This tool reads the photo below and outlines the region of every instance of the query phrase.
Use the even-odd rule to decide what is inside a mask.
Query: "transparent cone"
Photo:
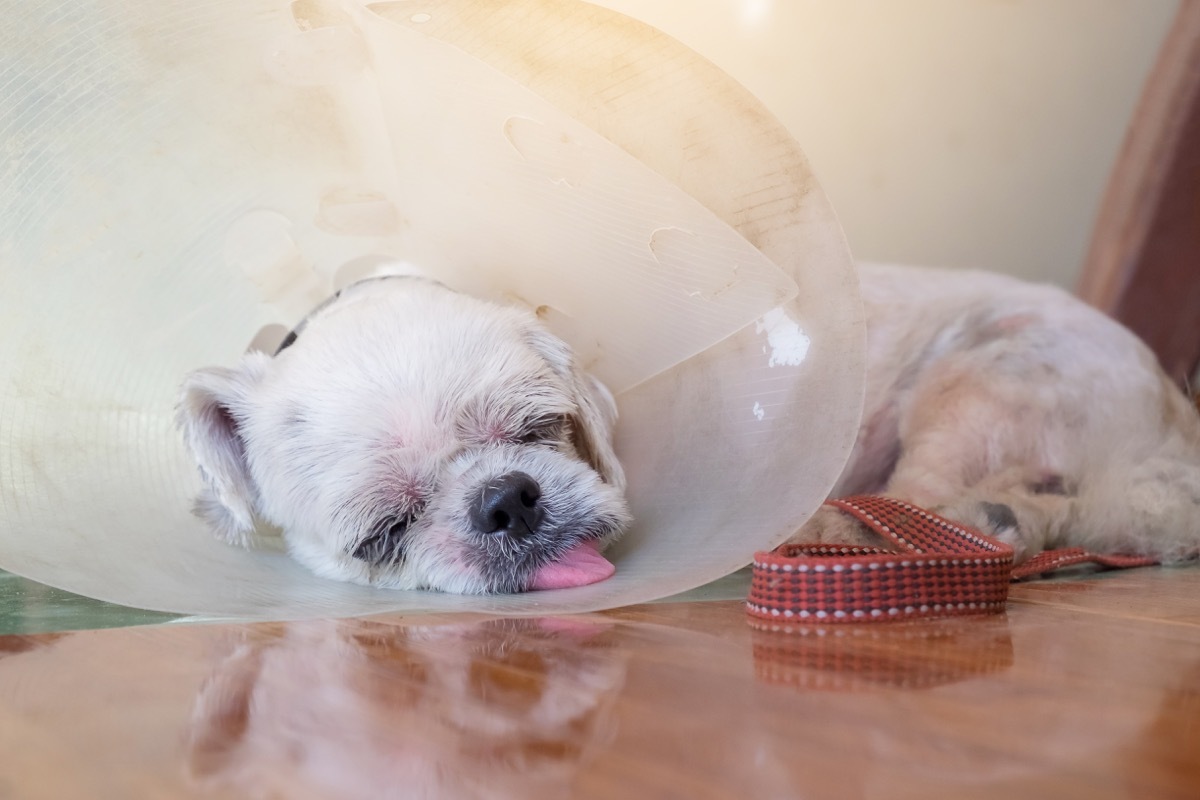
[[[713,581],[786,538],[818,507],[846,461],[861,415],[863,328],[854,272],[838,223],[795,142],[746,90],[678,43],[621,15],[571,0],[389,2],[233,0],[200,4],[150,0],[109,8],[54,9],[10,1],[0,49],[6,82],[0,89],[0,281],[0,568],[102,600],[164,611],[273,618],[402,611],[469,610],[517,614],[586,611],[655,599]],[[594,586],[507,596],[469,597],[372,589],[316,579],[267,538],[252,552],[221,544],[188,511],[200,481],[171,423],[177,387],[187,370],[232,362],[252,343],[280,335],[338,286],[390,259],[404,260],[461,291],[533,308],[617,394],[621,417],[616,444],[629,478],[635,525],[611,552],[618,574]]]

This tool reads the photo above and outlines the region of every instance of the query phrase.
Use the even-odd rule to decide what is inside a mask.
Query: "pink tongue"
[[[531,590],[546,590],[588,585],[611,577],[615,572],[615,567],[600,554],[595,542],[583,542],[568,551],[556,562],[541,567],[534,576]]]

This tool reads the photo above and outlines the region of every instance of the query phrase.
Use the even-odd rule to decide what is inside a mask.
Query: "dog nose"
[[[468,512],[472,525],[479,531],[486,534],[505,534],[518,537],[534,533],[542,523],[544,516],[544,509],[540,502],[541,488],[533,478],[524,472],[510,472],[489,481],[482,486]]]

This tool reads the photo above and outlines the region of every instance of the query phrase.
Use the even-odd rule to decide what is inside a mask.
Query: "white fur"
[[[535,568],[557,557],[580,538],[612,539],[627,521],[623,474],[610,445],[616,411],[609,394],[575,367],[569,348],[544,330],[531,313],[471,299],[426,280],[400,278],[359,283],[310,318],[296,342],[273,358],[253,352],[236,368],[199,369],[186,379],[179,409],[179,424],[209,486],[196,507],[224,539],[244,543],[261,521],[281,528],[291,554],[321,576],[396,588],[431,588],[455,592],[512,591],[527,587]],[[536,541],[475,532],[466,514],[472,498],[486,482],[515,470],[533,476],[542,488],[541,503],[554,526]],[[371,560],[355,556],[356,547],[389,519],[413,517],[403,541],[404,556]],[[547,432],[545,440],[526,441],[530,420],[570,421]]]
[[[1081,546],[1095,551],[1152,555],[1170,562],[1200,555],[1200,418],[1184,394],[1169,381],[1148,349],[1131,332],[1062,290],[986,273],[863,264],[860,274],[869,330],[866,403],[862,427],[853,455],[835,490],[835,495],[875,492],[914,502],[1010,540],[1022,559],[1048,547]],[[823,510],[794,539],[861,542],[864,533],[835,512]]]
[[[534,571],[583,538],[610,541],[628,521],[623,475],[610,441],[617,410],[608,390],[576,368],[568,346],[546,332],[531,313],[473,300],[426,280],[396,278],[358,283],[312,316],[295,344],[275,357],[250,353],[237,368],[200,369],[185,379],[178,421],[208,486],[196,508],[222,538],[243,544],[263,522],[280,527],[293,556],[322,576],[397,588],[431,588],[460,593],[527,589]],[[1180,560],[1200,555],[1200,416],[1132,333],[1061,290],[985,273],[864,265],[861,271],[869,331],[865,414],[857,444],[833,494],[882,493],[923,505],[1012,542],[1021,559],[1047,548],[1070,546]],[[536,479],[552,530],[532,545],[474,532],[467,510],[482,484],[516,470]],[[416,514],[403,538],[404,556],[364,559],[356,549],[389,516],[411,512]],[[854,521],[823,509],[794,538],[799,541],[874,542]],[[529,419],[570,420],[540,441],[521,441]]]

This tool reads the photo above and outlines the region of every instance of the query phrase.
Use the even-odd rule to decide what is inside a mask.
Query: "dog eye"
[[[357,545],[352,553],[353,557],[374,564],[398,564],[404,560],[406,546],[405,537],[411,524],[415,521],[417,512],[413,511],[404,515],[387,517],[379,521],[367,536]]]
[[[395,539],[404,535],[413,521],[412,515],[406,515],[397,519],[393,520],[387,529],[386,536]]]
[[[562,440],[568,423],[567,418],[564,414],[546,419],[540,419],[527,426],[524,431],[518,438],[518,442],[522,444],[541,444],[556,443]]]

